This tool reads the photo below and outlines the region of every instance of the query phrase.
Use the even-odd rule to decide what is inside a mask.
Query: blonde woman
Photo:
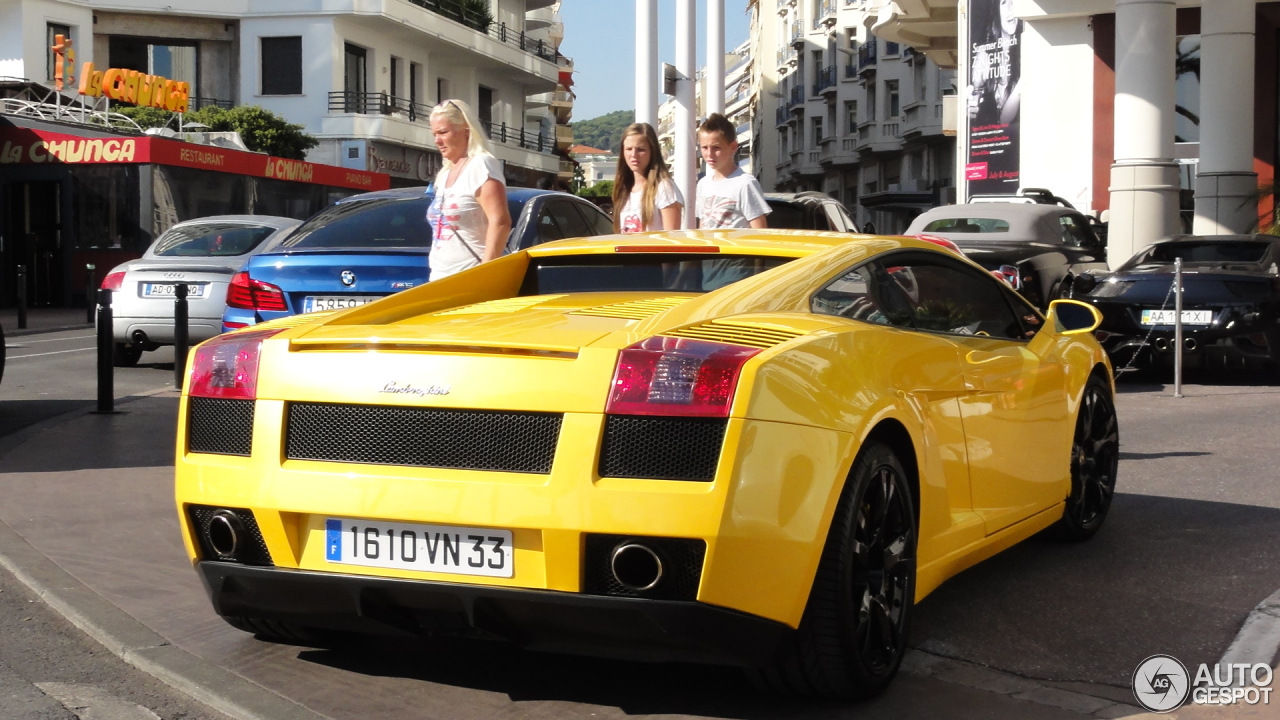
[[[430,123],[435,143],[443,158],[443,166],[435,178],[434,198],[428,212],[428,219],[433,229],[433,241],[429,256],[430,280],[437,280],[499,257],[504,251],[512,223],[507,204],[505,183],[501,164],[492,154],[486,137],[467,104],[459,100],[446,100],[431,110]]]
[[[634,123],[624,130],[613,191],[614,229],[620,233],[631,233],[662,230],[679,230],[682,226],[683,198],[672,179],[661,153],[661,147],[654,129],[649,123]]]

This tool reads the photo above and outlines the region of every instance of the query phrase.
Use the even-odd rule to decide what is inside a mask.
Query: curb
[[[1241,663],[1274,665],[1280,648],[1280,590],[1277,591],[1259,603],[1245,620],[1238,634],[1219,661],[1219,665]]]
[[[315,712],[260,685],[176,646],[114,605],[39,552],[6,523],[0,520],[0,564],[49,606],[116,656],[194,699],[236,720],[332,720],[328,716]],[[75,417],[92,412],[90,408],[79,408],[36,424],[0,440],[0,457],[24,443],[32,436]],[[130,396],[118,404],[174,391],[168,388]]]

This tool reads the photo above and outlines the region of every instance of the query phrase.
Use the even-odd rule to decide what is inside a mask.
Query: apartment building
[[[955,70],[941,68],[915,49],[876,37],[868,28],[880,6],[880,0],[757,0],[753,5],[752,30],[761,60],[769,56],[771,63],[756,62],[761,89],[757,123],[772,123],[772,141],[756,157],[763,186],[786,192],[817,190],[841,200],[863,228],[883,233],[903,232],[913,217],[931,206],[954,201],[954,138],[943,131],[943,96],[955,93]]]
[[[744,172],[753,173],[757,124],[755,120],[756,108],[756,81],[753,42],[750,38],[725,55],[724,114],[736,128],[739,146],[738,155],[739,166]],[[675,131],[674,122],[676,106],[675,98],[669,98],[659,105],[657,131],[664,155],[670,163],[675,145]],[[695,91],[695,106],[694,111],[695,125],[700,123],[708,116],[707,105],[704,100],[707,89],[707,69],[704,65],[697,73]]]
[[[555,0],[489,0],[487,11],[457,0],[386,0],[370,3],[353,0],[227,0],[215,4],[194,0],[0,0],[0,47],[22,49],[0,60],[0,75],[49,83],[54,70],[49,49],[56,34],[73,39],[78,62],[91,61],[99,68],[133,69],[189,83],[192,106],[256,104],[280,115],[322,140],[307,156],[310,161],[390,174],[397,187],[427,183],[441,164],[427,123],[431,106],[444,99],[460,98],[475,107],[513,186],[551,186],[572,177],[565,159],[571,142],[572,64],[557,51],[564,32]]]

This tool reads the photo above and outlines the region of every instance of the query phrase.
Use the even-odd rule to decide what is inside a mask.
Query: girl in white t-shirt
[[[483,131],[479,128],[469,107],[461,100],[446,100],[434,108],[430,116],[430,124],[435,142],[443,158],[443,165],[434,182],[434,196],[427,218],[433,230],[432,244],[429,256],[430,280],[437,280],[499,257],[504,251],[512,223],[507,205],[505,181],[501,164],[492,154]]]
[[[620,233],[631,233],[664,230],[677,230],[682,228],[683,199],[671,176],[661,153],[656,131],[649,123],[634,123],[624,130],[613,192],[614,230]]]

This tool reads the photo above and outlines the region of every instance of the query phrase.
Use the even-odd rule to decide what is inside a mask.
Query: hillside
[[[574,134],[574,143],[618,152],[623,130],[634,121],[634,110],[620,110],[598,117],[572,123]]]

